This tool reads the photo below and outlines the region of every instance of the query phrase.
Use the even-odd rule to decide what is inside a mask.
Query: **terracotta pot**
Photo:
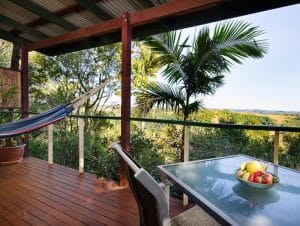
[[[25,145],[24,143],[23,145],[11,147],[0,147],[0,165],[4,165],[13,164],[20,162],[23,160],[23,157]]]

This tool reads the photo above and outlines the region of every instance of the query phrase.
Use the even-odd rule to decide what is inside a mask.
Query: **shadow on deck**
[[[62,225],[131,225],[129,226],[139,225],[139,218],[136,203],[132,194],[128,188],[122,188],[113,182],[97,179],[95,175],[87,173],[83,175],[79,176],[77,170],[60,165],[55,164],[49,168],[47,162],[33,157],[29,157],[19,164],[8,166],[0,166],[0,225],[49,225],[49,224]],[[182,207],[180,200],[175,199],[171,199],[170,208],[170,213],[171,217],[180,213],[187,209]]]

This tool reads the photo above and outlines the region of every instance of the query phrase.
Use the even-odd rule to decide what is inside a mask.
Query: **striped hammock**
[[[27,133],[31,132],[59,121],[66,117],[70,113],[75,109],[79,107],[89,98],[107,85],[111,81],[115,78],[110,78],[99,86],[91,90],[75,100],[69,104],[61,105],[55,107],[46,112],[36,115],[32,117],[23,119],[13,122],[2,124],[0,126],[0,138],[10,137]]]

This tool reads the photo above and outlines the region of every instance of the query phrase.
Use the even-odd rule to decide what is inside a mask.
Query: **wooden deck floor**
[[[48,167],[47,162],[31,157],[18,164],[9,166],[0,166],[0,225],[57,225],[131,225],[129,226],[139,225],[139,219],[137,207],[133,196],[128,188],[120,188],[114,183],[101,180],[97,180],[96,176],[86,173],[79,177],[77,170],[58,165],[52,167]],[[170,216],[179,214],[183,209],[179,200],[172,199],[170,205],[171,211]]]

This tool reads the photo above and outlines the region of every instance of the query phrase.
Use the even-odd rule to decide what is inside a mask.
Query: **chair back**
[[[169,207],[164,192],[158,184],[149,173],[140,166],[128,153],[124,151],[119,144],[115,143],[111,146],[119,155],[123,159],[126,164],[127,175],[128,177],[129,185],[134,195],[139,209],[140,219],[140,225],[147,226],[155,226],[153,225],[162,226],[170,226]]]

